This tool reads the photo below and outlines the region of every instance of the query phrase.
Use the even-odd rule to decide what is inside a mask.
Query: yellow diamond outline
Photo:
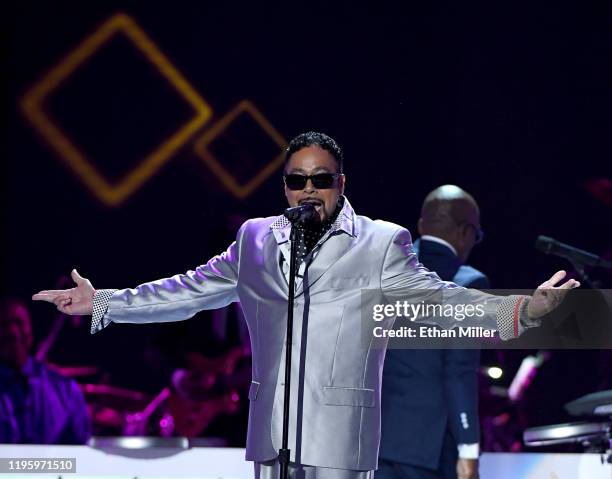
[[[94,194],[100,200],[109,206],[116,206],[124,201],[156,173],[188,139],[212,117],[212,109],[179,71],[162,52],[142,28],[127,14],[121,12],[112,16],[87,37],[24,95],[21,102],[21,107],[25,115],[42,136]],[[115,35],[120,33],[125,34],[145,57],[176,90],[195,110],[195,115],[158,146],[134,168],[115,184],[111,184],[87,158],[62,130],[56,126],[43,109],[44,99],[75,71],[82,64]]]
[[[244,199],[254,192],[284,161],[284,151],[262,168],[258,174],[245,184],[240,184],[237,180],[207,148],[214,139],[225,131],[230,124],[242,113],[248,113],[282,150],[286,149],[287,143],[285,139],[255,106],[251,101],[244,99],[220,119],[197,140],[194,145],[194,151],[220,180],[225,187],[238,199]]]

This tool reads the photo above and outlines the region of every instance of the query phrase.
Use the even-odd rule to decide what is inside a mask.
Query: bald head
[[[480,216],[478,204],[472,196],[460,187],[453,185],[443,185],[430,192],[424,200],[418,225],[420,235],[431,235],[443,239],[451,244],[457,251],[462,262],[466,261],[472,248],[476,242],[477,233],[480,228]]]

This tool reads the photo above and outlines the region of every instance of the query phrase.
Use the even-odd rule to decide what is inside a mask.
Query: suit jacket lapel
[[[280,255],[281,253],[276,239],[272,231],[269,231],[264,240],[263,249],[264,261],[264,270],[271,278],[273,283],[276,287],[278,292],[284,296],[288,296],[288,284],[279,264]]]

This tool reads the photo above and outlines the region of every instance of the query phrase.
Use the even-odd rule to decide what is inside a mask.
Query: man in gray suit
[[[362,345],[361,329],[362,289],[372,290],[364,307],[404,300],[418,289],[441,293],[447,301],[486,302],[485,318],[463,320],[462,326],[476,325],[498,330],[503,338],[515,337],[528,327],[538,325],[537,318],[556,306],[566,291],[578,285],[573,279],[555,288],[566,273],[558,272],[530,297],[496,297],[445,282],[419,264],[413,251],[409,231],[399,226],[357,215],[344,195],[345,181],[341,150],[334,140],[321,133],[309,132],[292,139],[287,149],[284,173],[285,193],[290,206],[312,203],[321,219],[318,227],[297,232],[299,264],[296,291],[291,392],[289,445],[292,477],[371,479],[376,468],[380,435],[380,393],[384,348]],[[192,271],[122,290],[95,290],[89,281],[72,271],[77,287],[67,290],[41,291],[32,298],[52,302],[65,314],[92,315],[92,333],[110,324],[176,321],[190,318],[200,310],[219,308],[240,300],[250,334],[253,362],[246,458],[255,462],[255,477],[276,478],[282,425],[285,343],[291,225],[284,216],[250,219],[238,230],[236,241],[224,252]],[[444,328],[454,327],[453,321],[435,321]]]

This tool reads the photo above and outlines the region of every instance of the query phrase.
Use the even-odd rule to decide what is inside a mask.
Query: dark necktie
[[[332,226],[343,206],[342,196],[333,215],[321,224],[310,226],[300,225],[296,226],[297,256],[297,265],[301,264],[304,259],[313,249],[319,241]]]

